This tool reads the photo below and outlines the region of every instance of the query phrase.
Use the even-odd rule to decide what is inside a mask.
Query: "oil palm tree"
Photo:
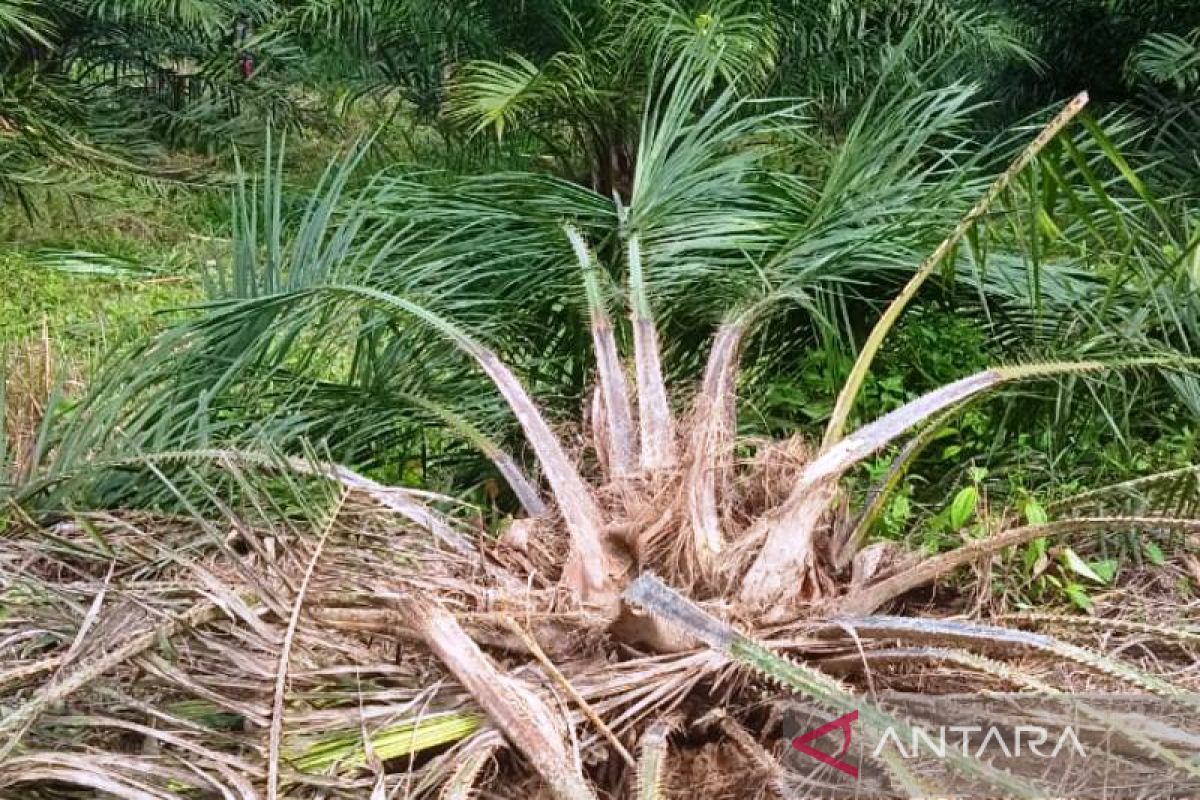
[[[963,164],[935,159],[971,95],[959,87],[895,99],[853,125],[850,139],[813,178],[775,170],[782,144],[798,137],[793,106],[747,109],[731,90],[712,96],[712,75],[687,62],[668,74],[645,108],[627,201],[544,176],[496,175],[452,185],[381,176],[338,213],[354,161],[331,172],[293,236],[285,239],[271,171],[263,205],[243,202],[235,283],[200,315],[170,330],[104,381],[57,452],[63,466],[30,491],[49,491],[90,459],[109,487],[123,474],[165,489],[196,521],[175,521],[158,542],[137,522],[87,520],[57,529],[80,580],[59,594],[38,576],[54,566],[22,544],[18,562],[37,565],[20,614],[1,622],[7,641],[26,641],[25,627],[55,631],[54,645],[7,671],[0,784],[50,790],[50,780],[170,796],[181,786],[233,794],[386,793],[397,786],[387,763],[416,791],[466,797],[497,749],[510,745],[553,798],[663,797],[663,766],[688,745],[669,743],[673,727],[711,724],[777,780],[785,781],[769,751],[736,721],[760,697],[758,676],[860,719],[873,732],[902,723],[833,676],[836,659],[871,641],[929,646],[866,649],[865,660],[953,663],[984,683],[1047,691],[1051,685],[1026,667],[981,657],[975,650],[1049,658],[1117,686],[1187,698],[1167,678],[1057,638],[947,621],[874,615],[960,567],[1036,539],[1107,530],[1198,531],[1194,517],[1144,509],[1134,517],[1079,513],[1021,523],[1009,513],[986,536],[925,560],[866,545],[871,512],[850,518],[839,501],[852,467],[911,433],[896,465],[901,470],[945,415],[1006,382],[1108,370],[1098,361],[1048,362],[993,368],[958,380],[850,430],[862,384],[889,331],[914,296],[1087,101],[1072,100],[988,187],[964,177]],[[738,377],[747,343],[779,307],[800,306],[816,317],[839,283],[903,263],[947,219],[946,232],[870,330],[821,438],[752,443],[738,437]],[[419,411],[486,453],[523,507],[501,538],[469,535],[438,498],[371,480],[308,449],[292,456],[264,455],[265,446],[360,427],[369,441],[400,415],[379,424],[355,399],[370,394]],[[87,754],[58,756],[50,710],[65,700],[152,710],[137,692],[165,699],[172,738],[150,731],[148,753],[94,758],[118,740],[86,734]],[[588,409],[581,422],[556,419],[538,394],[573,365],[559,362],[561,345],[586,367]],[[949,767],[1010,796],[1038,796],[1039,788],[969,757],[951,757]],[[1156,734],[1125,725],[1113,733],[1191,780],[1197,768]],[[519,427],[529,459],[505,449],[480,420],[486,389]],[[137,614],[124,604],[105,617],[103,563],[112,562],[137,593]],[[703,304],[712,341],[701,355],[670,344],[670,331],[698,325]],[[415,644],[387,669],[369,638],[385,631]],[[187,751],[198,769],[150,770],[158,752]],[[272,495],[248,492],[246,472],[263,468],[279,475]],[[242,490],[230,496],[199,478],[216,461]],[[884,759],[890,795],[916,780],[899,761]],[[265,521],[284,511],[278,529],[239,523],[230,502]],[[118,712],[83,717],[94,730],[132,725]],[[731,720],[703,713],[723,686]],[[414,754],[455,743],[449,757],[418,763]],[[434,690],[414,689],[415,674],[447,676]],[[196,579],[209,598],[181,611]],[[146,665],[154,680],[132,685],[131,663]],[[100,618],[87,651],[71,645]],[[150,652],[173,640],[176,664]],[[182,720],[203,699],[202,724]],[[321,428],[314,410],[339,419]],[[1088,508],[1096,494],[1061,507]],[[526,783],[504,791],[537,796]],[[396,516],[380,523],[371,504]]]
[[[548,397],[559,397],[556,414],[574,410],[591,378],[586,359],[592,340],[581,323],[627,290],[645,315],[650,303],[660,306],[672,379],[697,379],[703,370],[701,330],[737,318],[763,332],[797,308],[807,318],[793,348],[764,356],[759,367],[792,356],[823,333],[849,335],[838,321],[862,293],[893,281],[927,249],[979,185],[960,137],[973,106],[968,86],[877,99],[833,151],[811,136],[802,108],[786,102],[741,102],[733,91],[711,92],[709,78],[689,63],[664,79],[662,100],[648,104],[629,204],[561,179],[521,173],[444,178],[382,174],[354,196],[345,191],[363,151],[330,171],[296,231],[282,217],[280,160],[240,196],[234,280],[212,298],[218,303],[255,308],[280,291],[294,292],[302,308],[304,292],[331,283],[359,285],[421,299],[431,310],[488,335]],[[179,370],[178,353],[130,382],[116,377],[120,396],[158,385],[171,371],[175,397],[128,434],[181,446],[224,424],[202,406],[228,407],[233,386],[256,385],[235,395],[257,406],[255,413],[232,412],[227,420],[247,436],[264,435],[277,442],[300,436],[324,438],[348,463],[384,465],[414,430],[403,418],[414,410],[407,398],[421,397],[512,441],[504,410],[456,356],[430,343],[423,329],[382,323],[368,307],[354,315],[363,324],[341,327],[348,317],[294,317],[298,324],[330,324],[327,335],[288,341],[305,354],[297,360],[273,343],[279,327],[244,326],[241,314],[199,323],[231,326],[178,333],[226,342],[230,384],[212,384],[213,351],[197,347],[193,366]],[[578,248],[584,238],[597,264],[586,283],[579,280]],[[351,417],[330,409],[367,408],[378,424],[359,431]],[[134,359],[145,366],[173,349],[165,343]],[[812,175],[787,173],[797,159],[809,161]],[[348,361],[335,354],[344,346],[353,354]]]
[[[539,57],[517,52],[505,60],[469,60],[458,69],[449,92],[450,114],[474,131],[489,130],[499,137],[516,128],[534,132],[562,173],[587,184],[606,197],[616,189],[628,195],[642,106],[652,88],[656,64],[686,55],[723,86],[735,87],[746,96],[764,92],[810,99],[824,123],[836,128],[866,100],[880,80],[936,73],[961,77],[969,64],[971,78],[986,78],[984,65],[1034,60],[1017,35],[994,13],[952,3],[930,2],[863,4],[774,2],[770,0],[724,0],[702,3],[667,0],[623,0],[579,4],[561,12],[556,24],[560,49]]]

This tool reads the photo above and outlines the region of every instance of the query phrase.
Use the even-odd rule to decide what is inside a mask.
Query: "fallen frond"
[[[1200,532],[1200,520],[1183,518],[1157,517],[1095,517],[1063,520],[1014,528],[968,543],[957,549],[922,561],[909,569],[865,588],[848,594],[837,603],[840,614],[869,614],[892,600],[913,589],[937,580],[962,566],[998,553],[1006,548],[1021,545],[1041,537],[1052,537],[1077,533],[1135,529],[1150,529]]]
[[[664,780],[668,743],[669,726],[664,722],[656,722],[645,730],[639,744],[639,756],[636,767],[636,782],[637,800],[666,800]]]

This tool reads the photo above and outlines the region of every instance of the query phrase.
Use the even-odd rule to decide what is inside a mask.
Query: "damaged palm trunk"
[[[818,528],[833,502],[837,486],[835,479],[827,479],[811,484],[802,483],[782,507],[762,518],[749,534],[752,540],[763,539],[763,546],[744,578],[739,596],[740,602],[755,608],[776,605],[768,617],[781,619],[794,615],[796,603],[818,600],[822,592],[821,577],[818,571]]]
[[[494,353],[475,344],[473,354],[508,402],[541,463],[570,534],[571,550],[563,572],[563,583],[580,601],[593,606],[606,615],[615,616],[619,608],[620,582],[626,567],[604,538],[602,514],[589,488],[519,381]]]
[[[724,548],[723,526],[719,506],[719,496],[727,493],[733,470],[733,451],[736,434],[736,380],[742,339],[746,325],[745,318],[739,318],[720,327],[714,339],[700,393],[695,402],[686,489],[688,496],[688,509],[693,539],[692,545],[701,578],[710,579],[716,570],[717,558]]]
[[[420,634],[432,652],[450,671],[512,744],[523,754],[546,782],[558,800],[596,800],[596,795],[574,763],[565,741],[569,722],[556,716],[530,687],[498,671],[489,658],[467,634],[454,617],[435,603],[413,599],[407,603],[412,620],[420,620]]]
[[[641,467],[648,471],[662,470],[674,466],[676,460],[673,423],[663,373],[658,336],[645,287],[641,248],[638,238],[629,239],[628,249],[629,288],[633,330],[635,369],[637,380],[638,404],[641,441]]]
[[[600,282],[599,268],[589,247],[575,228],[566,225],[565,230],[582,269],[589,310],[597,373],[607,434],[605,441],[595,443],[604,449],[605,462],[611,475],[618,478],[636,470],[634,427],[628,387],[618,352],[614,330]]]

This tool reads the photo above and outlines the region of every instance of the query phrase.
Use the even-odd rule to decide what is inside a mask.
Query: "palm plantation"
[[[85,384],[29,391],[31,367],[9,358],[0,586],[0,797],[494,797],[621,798],[813,796],[835,784],[791,769],[783,720],[798,701],[855,718],[866,736],[911,724],[877,692],[1016,692],[1040,699],[1083,692],[1145,695],[1193,708],[1196,562],[1197,243],[1188,125],[1195,21],[1159,9],[1114,10],[1094,24],[1126,33],[1121,65],[1098,99],[1054,83],[1101,46],[1021,4],[921,3],[525,3],[512,15],[492,4],[310,2],[0,3],[0,189],[36,230],[77,174],[180,197],[211,191],[227,220],[201,241],[194,297],[90,364]],[[965,779],[996,797],[1049,797],[1035,777],[955,754],[931,774],[885,753],[855,790],[862,797],[944,796]],[[1180,787],[1200,779],[1179,730],[1130,725],[1084,704],[1081,713]],[[114,264],[83,248],[28,256],[46,269]],[[310,170],[314,143],[340,136],[325,170]]]

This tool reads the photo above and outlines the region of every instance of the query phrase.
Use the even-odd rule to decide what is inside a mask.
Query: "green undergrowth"
[[[174,264],[162,273],[94,274],[73,274],[44,264],[42,252],[31,253],[12,251],[0,255],[0,267],[4,289],[0,299],[0,344],[18,345],[31,339],[48,339],[61,354],[84,366],[92,365],[113,345],[150,331],[155,327],[154,312],[184,305],[196,297],[196,280],[189,271]]]
[[[23,212],[13,208],[0,224],[0,347],[8,349],[34,339],[50,340],[59,354],[86,372],[113,346],[156,329],[155,312],[186,306],[200,297],[201,271],[221,258],[227,247],[227,202],[219,189],[197,186],[97,180],[84,192],[49,191],[34,197],[34,204]]]

